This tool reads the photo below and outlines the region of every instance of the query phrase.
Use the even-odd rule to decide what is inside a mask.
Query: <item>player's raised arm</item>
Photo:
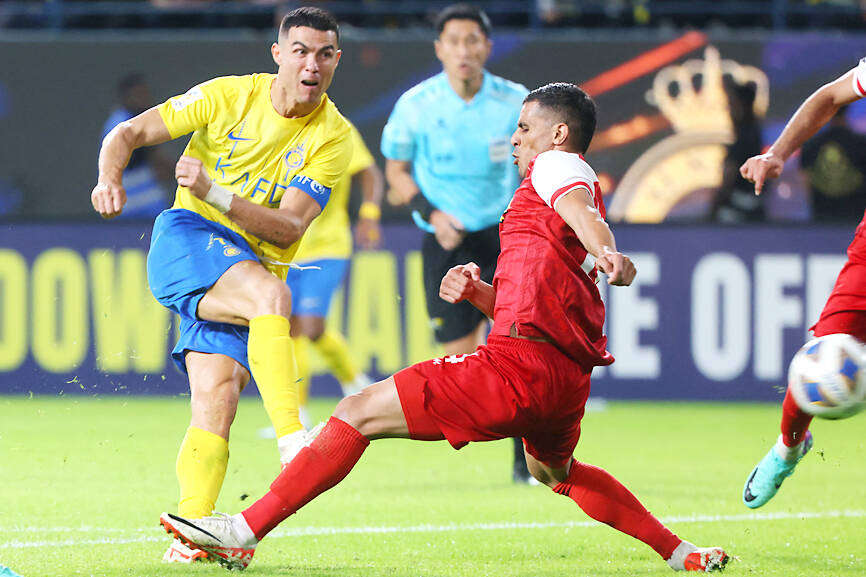
[[[617,251],[614,237],[608,225],[594,204],[587,190],[579,187],[563,195],[556,203],[555,210],[574,231],[585,248],[596,260],[596,268],[608,276],[608,283],[617,286],[629,286],[636,275],[636,269],[629,257]]]
[[[217,208],[249,233],[282,249],[288,248],[300,239],[314,218],[321,213],[325,203],[320,204],[310,192],[298,186],[289,186],[283,194],[279,209],[275,210],[252,202],[234,194],[223,187],[213,182],[200,160],[189,156],[182,156],[177,164],[176,173],[178,184],[188,188],[193,195]],[[310,185],[321,187],[310,179],[306,179]]]
[[[152,108],[127,121],[120,123],[105,136],[100,150],[98,162],[99,173],[98,181],[91,194],[93,208],[105,218],[111,218],[120,214],[126,201],[126,196],[122,181],[122,175],[134,150],[138,148],[162,143],[171,139],[170,133],[156,108]]]
[[[352,146],[348,129],[317,151],[304,167],[303,171],[292,178],[282,196],[277,210],[258,204],[235,194],[212,180],[200,160],[184,155],[177,164],[176,174],[179,184],[188,188],[193,195],[213,206],[249,233],[282,249],[286,249],[299,240],[314,218],[321,213],[328,201],[332,187],[347,168],[352,154]]]
[[[818,89],[804,102],[790,119],[782,133],[766,153],[749,158],[739,169],[743,178],[755,183],[755,193],[760,195],[767,179],[777,177],[781,174],[785,161],[835,115],[841,107],[863,97],[856,86],[858,71],[866,65],[861,63],[860,67],[851,70],[842,76]]]

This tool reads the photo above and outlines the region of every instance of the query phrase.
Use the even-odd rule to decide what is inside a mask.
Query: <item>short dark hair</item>
[[[555,82],[540,87],[530,92],[525,98],[524,103],[535,102],[551,110],[568,126],[570,135],[579,153],[585,153],[590,145],[596,126],[597,108],[591,97],[579,87],[571,83],[563,82]]]
[[[333,14],[321,8],[308,6],[302,6],[287,13],[282,19],[279,32],[280,38],[288,34],[290,29],[294,27],[307,27],[321,31],[334,31],[338,44],[340,40],[340,32],[338,23]]]
[[[436,16],[434,24],[437,35],[441,35],[447,22],[451,20],[470,20],[477,23],[486,37],[490,38],[492,30],[490,19],[484,11],[477,7],[469,4],[454,4],[445,8]]]

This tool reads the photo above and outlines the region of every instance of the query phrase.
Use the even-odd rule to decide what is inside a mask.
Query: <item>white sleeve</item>
[[[866,57],[860,60],[858,66],[854,69],[853,82],[853,88],[856,94],[861,98],[866,97]]]
[[[594,184],[597,179],[589,165],[576,154],[559,151],[547,151],[538,155],[535,161],[531,176],[531,182],[535,190],[548,206],[554,209],[558,200],[566,193],[579,188],[584,189],[589,196],[590,201],[594,203]]]

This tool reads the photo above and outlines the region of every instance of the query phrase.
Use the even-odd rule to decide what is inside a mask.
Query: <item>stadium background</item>
[[[725,97],[708,79],[671,87],[659,79],[740,74],[769,88],[769,103],[763,123],[765,145],[773,140],[796,107],[815,87],[851,68],[866,50],[866,37],[856,32],[860,11],[784,2],[756,3],[697,2],[673,12],[665,2],[626,3],[625,17],[611,19],[591,1],[570,26],[542,27],[530,3],[489,3],[497,26],[489,70],[532,87],[557,79],[579,83],[598,99],[601,121],[588,158],[605,181],[608,203],[621,249],[635,256],[639,271],[637,287],[609,291],[608,335],[617,363],[596,375],[594,394],[610,398],[778,400],[787,363],[817,315],[843,261],[852,225],[811,225],[803,187],[793,160],[767,202],[771,220],[760,226],[722,227],[704,222],[729,134]],[[166,357],[173,341],[172,320],[151,298],[144,284],[144,262],[150,227],[149,222],[99,222],[88,204],[102,124],[115,101],[115,84],[123,74],[142,72],[159,101],[213,76],[274,70],[269,54],[273,8],[229,2],[171,12],[141,2],[8,2],[0,6],[0,103],[0,287],[0,394],[180,394],[188,388]],[[359,363],[377,376],[437,353],[428,330],[420,283],[419,236],[401,207],[386,207],[385,250],[356,254],[348,284],[329,322],[345,330]],[[333,2],[354,25],[346,28],[341,65],[329,94],[375,150],[392,104],[405,89],[440,70],[424,22],[431,3]],[[313,380],[313,395],[336,395],[335,380],[318,373]],[[866,108],[854,106],[849,114],[854,128],[866,129]],[[364,5],[371,20],[387,29],[363,27]],[[811,22],[830,28],[800,30]],[[207,30],[184,29],[204,22]]]

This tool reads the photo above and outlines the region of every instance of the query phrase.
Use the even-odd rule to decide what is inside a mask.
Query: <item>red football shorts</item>
[[[828,334],[841,333],[849,334],[866,343],[866,264],[848,260],[837,278],[834,288],[824,307],[818,322],[811,329],[816,337]]]
[[[473,441],[486,441],[522,436],[527,453],[550,467],[560,467],[569,462],[580,435],[580,424],[590,389],[589,376],[578,363],[570,359],[549,343],[491,335],[486,345],[467,355],[455,355],[418,363],[395,374],[394,379],[411,437],[420,440],[446,439],[456,450]]]

